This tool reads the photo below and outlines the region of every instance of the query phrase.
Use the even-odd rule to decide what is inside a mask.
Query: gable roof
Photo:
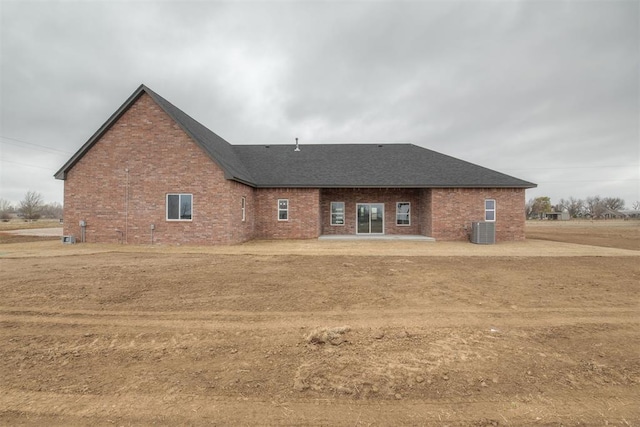
[[[221,167],[225,174],[225,178],[251,184],[253,179],[245,167],[237,158],[232,146],[222,138],[192,118],[165,99],[144,85],[141,85],[122,105],[67,162],[54,176],[58,179],[65,179],[67,171],[71,169],[84,155],[117,121],[140,97],[143,93],[147,93],[191,138],[195,142],[208,154],[211,159]]]
[[[54,176],[58,179],[65,179],[67,171],[91,148],[143,93],[147,93],[223,170],[227,179],[235,180],[254,187],[386,187],[481,188],[533,188],[535,184],[449,156],[411,144],[321,144],[301,146],[299,151],[294,151],[294,145],[232,145],[142,84],[107,121],[69,160]]]

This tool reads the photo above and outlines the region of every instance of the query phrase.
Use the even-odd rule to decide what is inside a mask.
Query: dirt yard
[[[97,245],[63,245],[57,240],[0,244],[0,425],[324,425],[357,426],[419,425],[454,426],[555,425],[640,425],[640,252],[626,233],[638,233],[640,222],[598,228],[607,238],[606,248],[598,246],[569,225],[544,223],[529,224],[527,242],[486,246],[467,243],[383,242],[253,242],[243,245],[210,248]]]
[[[527,226],[527,238],[563,242],[568,242],[580,244],[607,247],[613,247],[636,250],[640,250],[640,220],[634,220],[625,221],[621,220],[588,221],[575,221],[544,221],[530,222]]]
[[[53,230],[63,227],[59,220],[44,219],[35,221],[27,221],[19,219],[14,219],[7,221],[0,221],[0,244],[52,240],[60,241],[60,236],[52,236],[30,235],[29,231],[36,229],[43,229]],[[13,234],[16,233],[24,233],[27,235],[19,234]],[[41,233],[44,234],[52,234],[50,233]]]

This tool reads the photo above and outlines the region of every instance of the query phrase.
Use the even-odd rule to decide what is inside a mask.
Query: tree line
[[[567,212],[571,218],[588,218],[597,219],[604,218],[606,214],[614,213],[625,209],[625,204],[624,200],[618,197],[602,197],[598,196],[590,196],[583,199],[572,197],[566,199],[562,198],[556,205],[552,205],[550,198],[545,196],[538,197],[534,199],[530,199],[525,205],[526,213],[526,217],[530,219],[539,218],[543,218],[547,213],[556,212]],[[640,201],[635,201],[630,208],[633,210],[640,210]]]
[[[57,202],[44,203],[41,193],[28,190],[23,199],[19,202],[17,206],[13,206],[9,201],[0,198],[0,220],[6,222],[15,216],[21,217],[26,220],[37,220],[41,218],[51,218],[53,219],[62,218],[63,212],[63,205]]]

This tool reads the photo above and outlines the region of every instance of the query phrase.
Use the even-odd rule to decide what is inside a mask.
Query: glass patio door
[[[357,212],[357,234],[384,234],[384,204],[376,203],[367,204],[363,203],[356,204]]]

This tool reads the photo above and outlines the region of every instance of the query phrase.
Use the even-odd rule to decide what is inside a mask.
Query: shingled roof
[[[74,166],[82,157],[117,121],[139,98],[142,94],[146,93],[195,141],[224,172],[226,178],[244,182],[251,185],[253,181],[248,171],[238,159],[232,146],[222,138],[192,118],[165,99],[144,85],[141,85],[122,105],[67,162],[54,176],[58,179],[66,179],[66,172]]]
[[[300,147],[300,151],[295,151],[292,145],[266,145],[233,146],[239,158],[251,172],[257,187],[455,187],[532,188],[534,184],[476,165],[411,144],[336,144],[304,145]]]
[[[232,145],[142,84],[107,121],[54,176],[59,179],[66,179],[66,173],[101,137],[143,93],[147,93],[223,170],[226,178],[238,181],[254,187],[323,187],[330,188],[362,187],[393,188],[397,187],[470,188],[490,187],[495,188],[531,188],[537,185],[492,170],[411,144],[324,144],[304,145],[296,152],[293,144],[281,145]]]

